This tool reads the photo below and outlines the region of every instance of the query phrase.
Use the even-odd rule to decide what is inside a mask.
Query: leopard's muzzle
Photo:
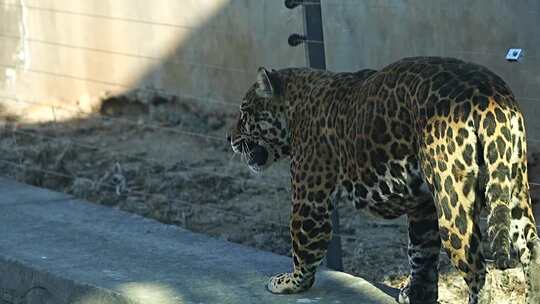
[[[237,140],[231,140],[231,146],[234,152],[242,155],[242,156],[246,161],[247,164],[253,171],[258,172],[262,170],[268,163],[269,155],[267,148],[253,141],[245,139],[241,139]]]

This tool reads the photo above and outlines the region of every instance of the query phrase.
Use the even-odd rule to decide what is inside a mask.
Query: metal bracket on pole
[[[288,43],[291,47],[295,47],[305,42],[306,41],[306,37],[303,35],[298,34],[294,33],[296,34],[291,34],[288,39]]]
[[[304,14],[304,31],[305,35],[297,34],[293,34],[289,36],[288,41],[289,45],[296,46],[305,43],[306,56],[309,67],[322,70],[326,69],[323,28],[322,25],[322,14],[320,0],[310,0],[309,5],[305,4],[303,0],[285,0],[285,6],[290,9],[294,9],[298,6],[302,5]],[[339,217],[337,207],[335,205],[331,217],[333,229],[333,237],[329,244],[326,261],[327,267],[336,270],[343,271],[341,239],[339,236]]]
[[[285,6],[289,9],[293,9],[297,7],[298,6],[303,4],[303,0],[285,0]]]

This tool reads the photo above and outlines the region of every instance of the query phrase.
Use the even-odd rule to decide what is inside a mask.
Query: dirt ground
[[[21,123],[18,117],[8,116],[0,132],[0,173],[26,183],[65,192],[90,201],[135,213],[241,244],[290,256],[290,242],[287,225],[290,208],[287,162],[280,163],[261,175],[254,175],[231,152],[224,135],[233,120],[236,108],[223,105],[202,107],[193,102],[161,99],[143,103],[121,98],[110,98],[102,103],[97,114],[62,122],[31,124]],[[407,244],[407,226],[404,218],[391,221],[371,219],[354,210],[352,206],[342,203],[339,207],[345,271],[372,281],[396,287],[403,281],[408,271],[406,252]],[[445,304],[466,303],[465,283],[449,265],[446,254],[442,254],[440,302]],[[523,278],[520,271],[513,270],[498,274],[493,281],[497,291],[494,295],[495,303],[520,303],[524,293]],[[535,173],[538,154],[534,154],[530,161]]]

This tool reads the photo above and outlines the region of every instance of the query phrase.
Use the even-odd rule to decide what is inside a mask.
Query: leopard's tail
[[[531,252],[531,245],[538,239],[531,204],[527,172],[527,147],[523,117],[512,98],[503,102],[497,102],[489,97],[488,107],[481,113],[478,123],[478,137],[482,155],[478,158],[483,160],[485,171],[485,200],[488,213],[488,226],[487,231],[491,252],[497,269],[503,269],[516,267],[517,262],[512,253],[516,253],[523,264],[529,264]]]

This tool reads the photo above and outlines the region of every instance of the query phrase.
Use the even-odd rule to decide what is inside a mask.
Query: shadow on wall
[[[20,28],[28,27],[25,31],[13,27],[5,30],[9,35],[0,37],[10,45],[23,44],[29,52],[27,58],[33,58],[29,70],[26,63],[3,58],[3,62],[9,62],[20,70],[15,90],[7,89],[17,93],[16,97],[22,99],[28,95],[32,101],[37,99],[47,104],[74,106],[74,100],[79,98],[77,107],[90,112],[100,108],[96,96],[105,91],[109,91],[114,95],[135,91],[137,99],[147,100],[158,94],[164,96],[195,100],[202,104],[236,108],[245,91],[253,81],[257,66],[266,65],[276,68],[305,65],[304,53],[301,48],[290,48],[286,42],[288,33],[302,30],[301,10],[292,11],[285,8],[281,1],[258,1],[236,0],[170,2],[159,6],[136,5],[130,1],[122,1],[112,4],[75,1],[66,3],[29,1],[26,6],[19,6],[21,12],[8,14],[21,16]],[[13,40],[16,36],[25,37],[29,40]],[[29,20],[28,24],[23,24],[25,12]],[[55,25],[54,30],[48,26],[52,21]],[[6,57],[16,57],[14,53]],[[15,52],[21,51],[20,45]]]
[[[302,30],[301,10],[291,11],[285,8],[282,1],[270,1],[226,0],[218,11],[186,38],[160,62],[155,64],[140,77],[135,87],[169,92],[183,98],[194,98],[203,103],[236,108],[248,87],[254,82],[257,68],[263,64],[276,68],[305,65],[305,61],[303,48],[292,48],[286,43],[289,33]]]

